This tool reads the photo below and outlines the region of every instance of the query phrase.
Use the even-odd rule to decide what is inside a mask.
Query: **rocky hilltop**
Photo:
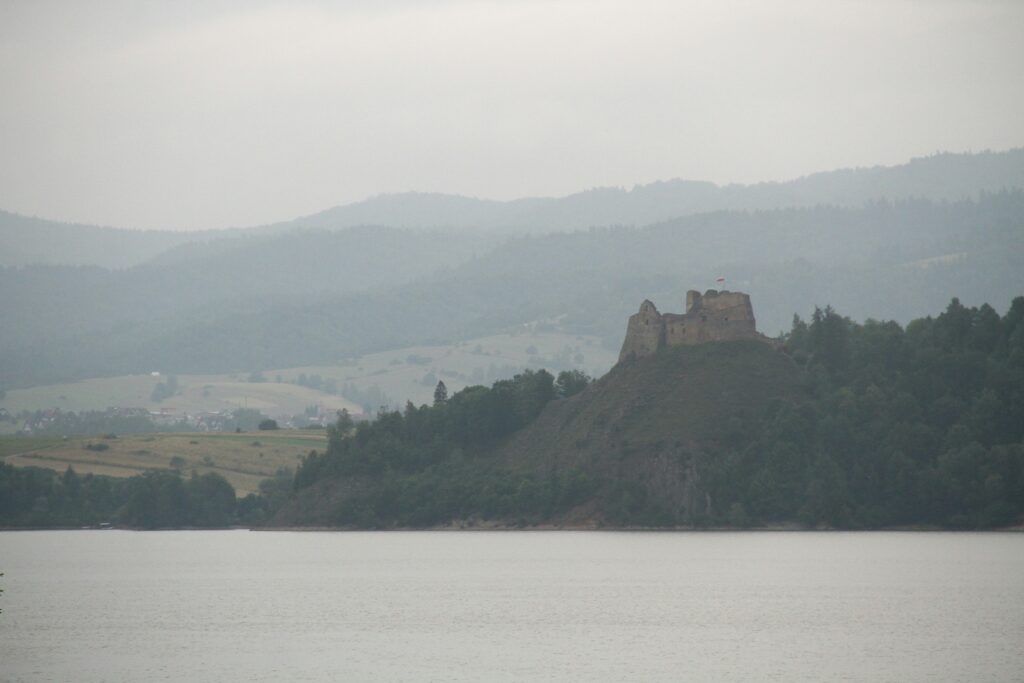
[[[619,361],[649,355],[666,346],[690,345],[713,341],[726,341],[746,339],[768,340],[756,331],[756,323],[749,295],[739,292],[708,290],[703,295],[694,289],[687,293],[686,312],[682,314],[667,313],[662,315],[651,301],[646,300],[641,304],[639,312],[629,318],[626,335],[620,354]]]

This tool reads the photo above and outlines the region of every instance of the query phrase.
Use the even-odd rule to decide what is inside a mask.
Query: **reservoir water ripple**
[[[442,532],[52,531],[0,533],[0,609],[0,681],[534,681],[1024,681],[1024,533],[663,532]]]

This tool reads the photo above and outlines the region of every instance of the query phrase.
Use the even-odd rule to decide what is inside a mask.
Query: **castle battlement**
[[[765,339],[757,330],[749,295],[739,292],[708,290],[702,295],[699,291],[692,290],[687,293],[685,314],[667,313],[662,315],[651,301],[646,300],[641,304],[639,312],[629,318],[626,335],[619,358],[620,362],[628,358],[649,355],[665,346],[690,345],[708,342],[741,339]]]

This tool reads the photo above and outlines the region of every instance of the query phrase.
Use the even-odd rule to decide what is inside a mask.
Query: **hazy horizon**
[[[435,192],[501,200],[530,196],[560,196],[596,187],[628,187],[677,178],[741,184],[786,180],[833,169],[898,164],[940,152],[997,151],[1024,146],[1024,49],[1017,38],[1024,28],[1024,6],[1009,2],[792,2],[766,7],[752,3],[582,2],[571,0],[552,3],[390,2],[136,3],[110,0],[91,4],[13,2],[0,7],[0,81],[6,105],[0,113],[0,209],[54,220],[149,229],[200,229],[255,225],[289,219],[384,193]]]
[[[849,170],[856,171],[899,167],[915,161],[937,156],[950,155],[954,156],[992,153],[996,154],[1018,151],[1024,147],[1015,147],[1004,150],[953,151],[943,150],[921,157],[915,157],[892,164],[876,164],[853,167],[841,167],[825,169],[789,178],[752,181],[748,183],[718,183],[699,178],[669,178],[655,179],[647,183],[635,183],[628,185],[582,187],[561,195],[539,195],[508,197],[496,197],[460,194],[455,192],[411,190],[375,193],[349,201],[336,203],[307,210],[297,214],[244,225],[205,226],[178,228],[169,228],[91,223],[72,218],[58,219],[46,215],[24,214],[0,205],[0,211],[46,221],[92,226],[122,230],[149,231],[193,232],[229,230],[241,230],[294,220],[342,207],[356,205],[387,197],[406,195],[432,195],[458,197],[470,200],[505,203],[519,200],[554,199],[579,195],[598,190],[613,189],[629,192],[658,183],[687,182],[704,183],[709,182],[720,188],[733,187],[753,187],[770,184],[783,185],[816,175]]]

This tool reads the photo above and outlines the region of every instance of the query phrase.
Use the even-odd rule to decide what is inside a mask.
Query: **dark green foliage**
[[[347,409],[343,409],[338,412],[338,418],[334,427],[336,434],[341,437],[347,436],[355,426],[355,423]]]
[[[188,502],[184,484],[178,472],[153,470],[127,480],[126,502],[118,515],[119,520],[129,526],[148,529],[182,527],[188,523]]]
[[[955,299],[941,316],[914,321],[905,329],[892,322],[853,323],[830,308],[816,310],[808,324],[797,317],[781,351],[759,342],[737,342],[673,348],[615,369],[592,389],[565,401],[550,401],[573,383],[566,377],[555,383],[547,373],[527,373],[488,388],[468,387],[442,404],[382,413],[376,422],[331,429],[328,452],[307,457],[296,474],[294,499],[283,507],[277,522],[361,527],[426,526],[470,519],[497,519],[514,525],[552,521],[583,503],[588,519],[618,526],[716,525],[741,526],[796,522],[811,527],[872,528],[922,524],[948,528],[985,528],[1016,523],[1024,513],[1024,298],[1017,298],[1002,319],[989,306],[965,307]]]
[[[183,480],[177,472],[160,470],[154,470],[125,480],[125,502],[115,517],[118,522],[131,527],[148,529],[190,527],[222,527],[234,523],[236,502],[234,490],[222,476],[213,472],[200,475],[194,472],[189,480]]]
[[[281,504],[282,491],[290,490],[291,472],[283,471],[260,486],[263,495],[255,506],[250,497],[236,502],[235,491],[221,475],[212,472],[200,475],[194,471],[189,479],[183,479],[177,471],[155,470],[125,480],[89,474],[80,476],[70,467],[61,475],[51,471],[35,468],[16,468],[0,462],[0,527],[44,528],[94,526],[107,522],[134,528],[150,529],[192,527],[197,528],[226,527],[238,522],[255,523],[263,521]]]
[[[224,527],[233,523],[235,516],[236,498],[234,489],[224,477],[214,472],[199,475],[193,471],[192,477],[184,485],[186,500],[188,526],[201,527]]]
[[[584,389],[593,380],[587,374],[579,370],[567,370],[559,373],[556,380],[556,392],[558,396],[565,398],[575,395]]]
[[[576,478],[563,474],[538,480],[535,475],[508,473],[487,459],[495,443],[532,421],[555,395],[553,377],[544,370],[524,372],[510,380],[497,381],[491,388],[479,386],[466,388],[432,407],[407,404],[404,411],[382,411],[374,422],[362,422],[354,430],[344,415],[330,430],[328,449],[323,455],[312,451],[295,474],[295,489],[302,495],[316,495],[305,490],[321,482],[339,478],[373,478],[367,489],[344,499],[323,523],[366,527],[431,525],[481,512],[489,516],[528,515],[534,522],[577,499],[586,488],[583,474]]]
[[[126,501],[124,480],[91,475],[79,476],[70,466],[62,475],[49,470],[34,468],[18,468],[0,463],[0,526],[45,528],[90,525],[111,521]]]
[[[443,381],[438,381],[434,391],[433,397],[434,405],[437,406],[446,403],[448,399],[448,391],[446,386]]]
[[[138,411],[111,409],[100,411],[63,412],[57,409],[43,410],[26,415],[25,425],[33,435],[53,435],[60,436],[76,434],[128,434],[149,433],[158,431],[156,426],[147,413]],[[161,425],[160,431],[182,431],[186,425]]]
[[[739,468],[710,488],[722,518],[734,503],[758,520],[800,520],[809,525],[864,527],[925,524],[971,528],[1010,524],[1024,513],[1024,366],[1021,362],[1024,298],[1018,297],[1002,320],[989,305],[968,309],[955,298],[941,316],[913,321],[904,332],[897,324],[868,321],[860,326],[828,309],[816,311],[809,326],[796,319],[787,341],[787,351],[800,362],[813,391],[812,400],[780,408],[758,437],[744,447]]]
[[[243,525],[258,526],[265,524],[268,520],[281,506],[292,492],[294,474],[292,470],[287,468],[281,468],[276,473],[274,477],[262,480],[259,485],[260,491],[259,495],[250,494],[237,502],[237,510],[238,522]]]
[[[266,431],[267,430],[279,430],[279,425],[275,420],[268,418],[267,419],[261,420],[258,424],[258,429]]]
[[[170,375],[165,382],[158,382],[155,386],[150,397],[151,401],[156,402],[161,402],[166,399],[174,396],[178,390],[178,384],[176,375]]]
[[[329,431],[328,450],[321,455],[311,453],[296,472],[296,488],[302,488],[322,477],[340,474],[377,474],[383,471],[414,471],[443,460],[464,449],[480,450],[530,422],[554,395],[552,375],[542,370],[525,372],[512,379],[496,382],[490,389],[480,386],[469,387],[455,394],[449,399],[432,407],[407,404],[404,412],[381,411],[374,422],[360,422],[351,437],[352,423],[345,413]]]

